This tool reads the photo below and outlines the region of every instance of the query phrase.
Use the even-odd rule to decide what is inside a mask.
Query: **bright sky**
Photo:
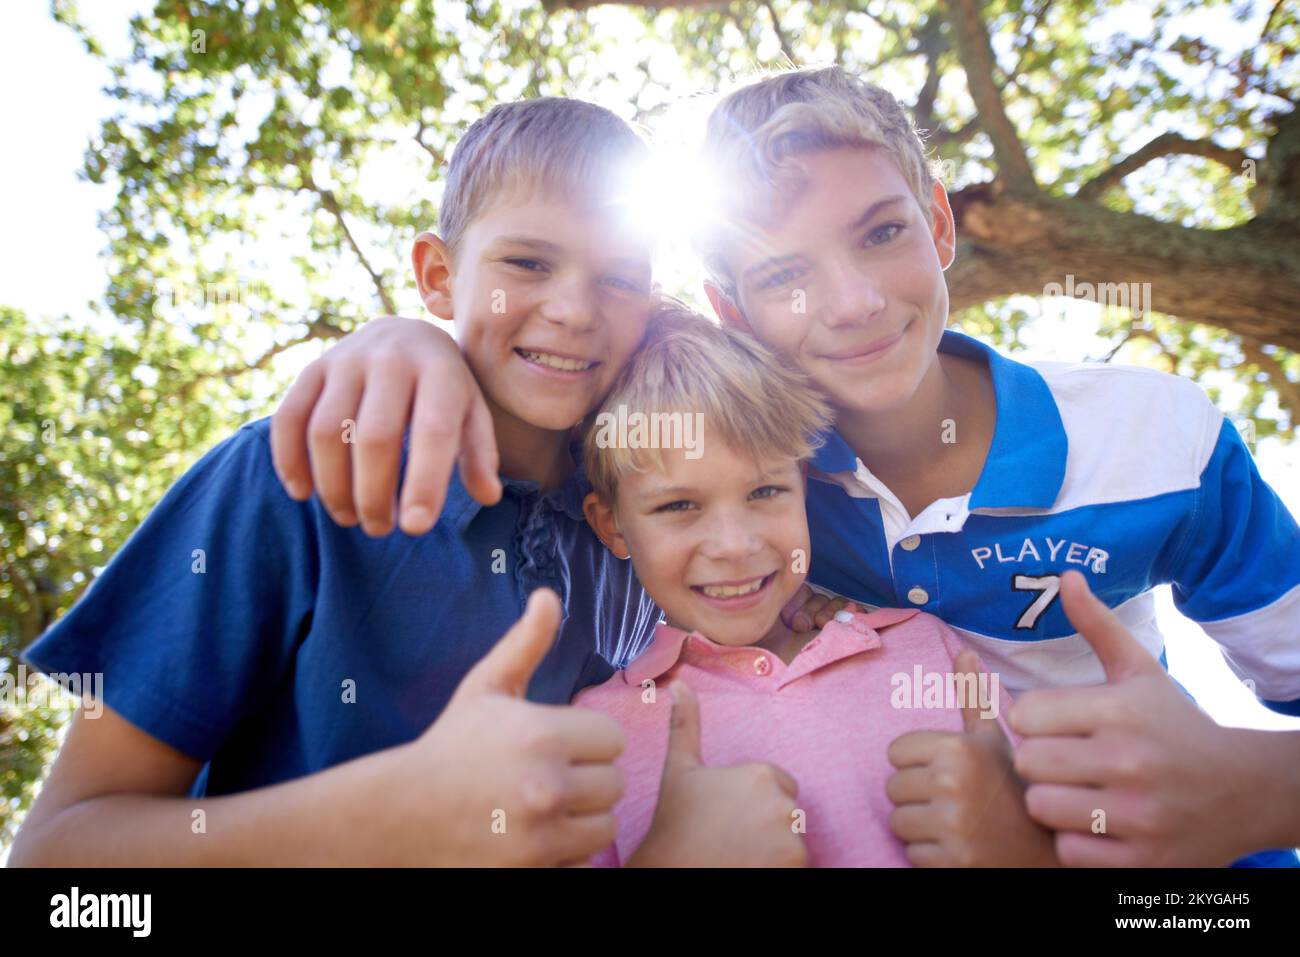
[[[71,32],[50,20],[45,3],[12,4],[6,30],[0,33],[0,84],[7,92],[0,109],[0,127],[11,131],[10,146],[0,153],[0,219],[7,227],[0,232],[0,303],[25,309],[30,315],[89,317],[88,302],[101,298],[105,281],[104,263],[97,256],[106,243],[95,222],[97,211],[112,203],[111,189],[92,186],[76,179],[87,143],[114,105],[98,91],[109,79],[104,65],[87,55]],[[1288,719],[1263,709],[1229,671],[1214,646],[1197,626],[1176,614],[1167,588],[1160,591],[1160,624],[1167,638],[1170,667],[1206,710],[1225,725],[1300,729],[1300,719]],[[1103,355],[1107,345],[1096,336],[1097,307],[1072,302],[1065,311],[1047,309],[1028,337],[1028,357],[1076,360]],[[1296,514],[1300,514],[1300,443],[1288,448],[1272,441],[1257,448],[1259,469]],[[111,55],[126,53],[126,20],[141,5],[138,0],[98,0],[82,6],[83,17]],[[661,278],[671,287],[695,268],[684,256],[673,255],[665,263]],[[277,370],[290,371],[310,360],[310,352],[287,353]],[[374,291],[366,284],[356,284],[355,294],[359,302],[371,302]],[[406,315],[418,314],[419,303],[412,298],[399,303]],[[604,12],[615,25],[620,11]],[[1225,403],[1234,402],[1232,390],[1225,390]],[[283,252],[266,250],[263,261]],[[675,172],[665,182],[682,181]],[[1228,22],[1223,29],[1240,29]]]

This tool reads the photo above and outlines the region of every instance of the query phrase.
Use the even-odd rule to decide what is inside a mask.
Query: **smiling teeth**
[[[759,590],[763,584],[766,578],[761,578],[750,584],[739,586],[701,586],[701,590],[706,596],[721,598],[727,598],[750,594]]]
[[[536,352],[520,349],[520,354],[531,362],[564,371],[583,371],[592,367],[596,363],[568,358],[545,353]]]

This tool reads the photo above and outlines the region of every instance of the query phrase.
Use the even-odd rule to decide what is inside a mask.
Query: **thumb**
[[[977,655],[971,649],[963,649],[954,660],[954,679],[957,683],[958,696],[964,731],[969,734],[992,736],[1001,741],[1006,738],[996,720],[992,717],[991,702],[987,700],[987,684],[980,680],[983,674]]]
[[[1084,576],[1077,571],[1071,570],[1061,575],[1060,594],[1063,608],[1070,622],[1089,644],[1103,665],[1108,681],[1114,681],[1154,670],[1164,671],[1147,650],[1140,645],[1114,612],[1092,593]]]
[[[552,645],[561,620],[561,605],[558,595],[550,589],[540,588],[531,593],[522,616],[483,658],[463,678],[455,696],[497,693],[522,698],[534,672]]]
[[[682,681],[674,681],[669,688],[672,699],[672,709],[667,752],[664,774],[679,773],[697,768],[703,765],[701,756],[699,703],[694,691]]]

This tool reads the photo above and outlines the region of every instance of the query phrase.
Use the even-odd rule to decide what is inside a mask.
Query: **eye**
[[[864,245],[871,246],[887,243],[907,228],[905,224],[897,222],[880,225],[868,232]]]
[[[654,513],[684,512],[694,505],[687,500],[677,500],[660,506],[654,509]]]
[[[641,283],[621,277],[615,276],[606,276],[600,282],[607,284],[624,291],[635,294],[642,294],[646,291]]]
[[[760,282],[758,288],[760,291],[778,288],[783,285],[794,280],[798,277],[799,270],[792,267],[780,271],[769,276]]]
[[[789,491],[788,487],[781,486],[769,485],[758,488],[750,494],[751,499],[770,499]]]
[[[543,271],[547,268],[545,264],[540,261],[533,259],[521,257],[513,257],[502,260],[506,263],[526,271],[535,272]]]

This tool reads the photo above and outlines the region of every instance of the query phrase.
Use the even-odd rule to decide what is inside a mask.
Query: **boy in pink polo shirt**
[[[819,632],[793,632],[778,614],[802,585],[809,560],[809,536],[804,507],[804,464],[828,416],[822,399],[754,340],[669,302],[654,316],[646,342],[588,425],[585,468],[594,490],[583,503],[588,521],[615,555],[631,558],[640,581],[665,614],[650,646],[623,671],[578,695],[572,703],[614,716],[625,732],[624,795],[616,807],[617,839],[592,863],[615,867],[637,850],[658,815],[690,813],[690,808],[659,805],[661,779],[702,766],[750,764],[787,776],[788,818],[775,822],[803,844],[809,863],[820,866],[899,866],[914,862],[1034,864],[1054,863],[1051,834],[1029,819],[998,717],[1010,704],[994,676],[980,673],[973,652],[965,651],[957,635],[936,617],[909,608],[840,613]],[[892,775],[890,742],[912,731],[965,732],[986,738],[986,768],[961,793],[964,813],[929,815],[929,839],[907,846],[891,830],[891,815],[904,834],[926,813],[915,792],[927,790],[925,761]],[[948,834],[934,829],[936,818],[947,828],[977,829],[996,857],[942,856]]]

